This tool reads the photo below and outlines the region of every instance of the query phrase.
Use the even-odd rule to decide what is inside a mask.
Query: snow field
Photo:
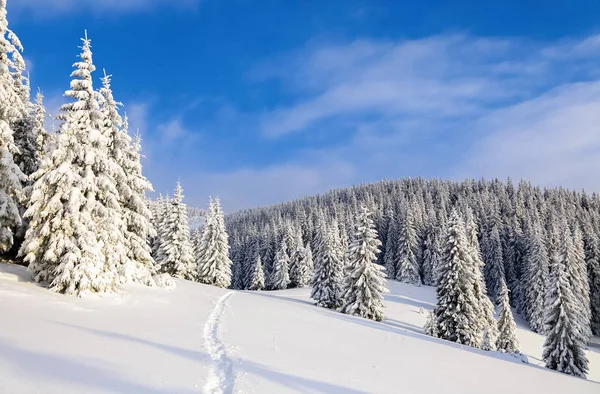
[[[435,289],[389,281],[390,293],[386,295],[386,320],[378,323],[314,306],[309,299],[310,288],[268,292],[234,292],[180,280],[173,292],[129,284],[127,293],[113,296],[77,298],[54,294],[30,282],[23,267],[0,264],[0,314],[3,318],[0,330],[0,393],[178,393],[351,393],[516,393],[600,393],[600,345],[596,342],[588,352],[590,371],[587,381],[548,370],[540,366],[543,337],[528,330],[517,316],[518,336],[522,350],[529,360],[529,366],[512,356],[470,348],[425,336],[422,332],[427,310],[432,309],[435,301]]]

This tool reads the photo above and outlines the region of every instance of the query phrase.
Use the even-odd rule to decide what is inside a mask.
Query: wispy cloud
[[[265,167],[230,172],[214,178],[204,177],[204,188],[219,187],[228,197],[232,209],[279,201],[342,186],[389,177],[414,176],[432,176],[459,179],[484,176],[525,178],[542,185],[557,185],[600,190],[600,182],[595,175],[600,164],[600,77],[595,66],[600,59],[600,36],[554,42],[535,42],[516,39],[490,39],[453,35],[401,42],[361,41],[345,44],[320,46],[314,44],[260,66],[250,74],[254,83],[276,78],[282,85],[282,94],[291,105],[275,107],[261,114],[260,131],[268,138],[288,139],[292,133],[311,135],[336,135],[327,146],[316,149],[305,149],[282,161]],[[338,139],[340,129],[349,135]]]
[[[423,117],[443,120],[477,116],[508,101],[529,98],[568,65],[568,73],[563,78],[582,72],[591,72],[589,65],[576,65],[576,61],[599,56],[590,56],[600,40],[597,36],[578,42],[564,42],[547,45],[502,39],[485,39],[459,35],[395,42],[359,41],[348,44],[306,49],[278,61],[282,66],[265,65],[255,75],[280,79],[298,94],[295,104],[287,107],[278,107],[264,114],[262,129],[267,136],[279,136],[293,132],[310,131],[312,126],[332,118],[348,116],[391,117],[401,119]]]
[[[200,0],[8,0],[8,7],[9,11],[20,12],[26,10],[32,12],[37,16],[49,17],[76,12],[89,12],[100,13],[110,15],[129,13],[145,12],[159,6],[166,6],[184,8],[195,8],[200,4]]]
[[[508,175],[518,178],[530,179],[544,186],[564,186],[599,191],[600,185],[597,174],[600,167],[600,81],[568,84],[557,88],[532,100],[516,104],[496,111],[482,118],[474,127],[482,134],[471,148],[465,160],[457,170],[456,176],[473,175],[489,177],[496,176],[504,177]]]

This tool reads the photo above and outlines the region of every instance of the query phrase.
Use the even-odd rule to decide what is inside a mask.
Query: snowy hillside
[[[519,325],[518,338],[530,364],[526,365],[512,356],[478,350],[431,338],[421,334],[426,315],[419,311],[432,309],[435,298],[434,288],[389,282],[391,293],[386,296],[386,320],[378,323],[312,306],[307,288],[274,292],[233,292],[178,279],[176,290],[168,291],[131,285],[123,295],[81,299],[52,293],[32,283],[24,267],[0,264],[0,392],[5,393],[232,393],[517,393],[600,393],[600,347],[598,343],[588,351],[590,370],[587,381],[540,368],[543,338]]]

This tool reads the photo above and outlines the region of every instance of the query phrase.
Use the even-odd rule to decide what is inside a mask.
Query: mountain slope
[[[274,292],[233,292],[179,280],[174,291],[129,286],[126,294],[108,297],[79,299],[53,294],[29,282],[23,267],[0,264],[0,314],[3,318],[0,330],[0,380],[7,393],[142,393],[433,393],[532,393],[598,393],[600,377],[600,345],[588,351],[591,366],[588,382],[538,367],[543,338],[519,325],[518,334],[522,349],[531,364],[527,365],[512,356],[468,348],[424,336],[421,329],[426,315],[419,310],[433,308],[435,289],[390,282],[391,292],[386,298],[387,319],[380,324],[312,306],[307,288]]]

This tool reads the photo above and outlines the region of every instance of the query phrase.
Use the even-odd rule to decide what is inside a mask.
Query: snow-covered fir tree
[[[584,251],[588,274],[590,290],[590,302],[591,322],[590,324],[593,334],[599,336],[600,334],[600,238],[596,236],[595,232],[591,225],[587,225],[585,231],[585,236],[584,241],[585,249]]]
[[[35,170],[39,168],[41,161],[44,157],[49,149],[49,133],[46,127],[46,121],[49,116],[47,113],[44,103],[44,96],[40,89],[38,91],[35,98],[35,103],[33,104],[32,115],[32,121],[33,135],[35,135],[37,139],[35,145],[37,149],[36,155],[37,159],[37,166]]]
[[[276,254],[273,268],[271,273],[270,286],[271,290],[282,290],[287,288],[290,282],[289,271],[289,257],[287,252],[288,248],[285,238],[284,238]]]
[[[492,340],[490,336],[489,329],[486,327],[483,332],[482,340],[481,345],[481,349],[487,351],[495,350],[495,345]]]
[[[22,224],[17,203],[22,189],[22,183],[26,181],[26,177],[15,161],[15,154],[18,154],[18,149],[15,144],[14,129],[15,124],[22,122],[27,114],[27,102],[28,98],[23,96],[22,72],[24,63],[21,53],[22,47],[18,38],[8,27],[6,0],[0,0],[0,98],[0,166],[0,252],[7,252],[13,246],[13,231]]]
[[[114,261],[117,256],[105,256],[99,234],[103,219],[112,206],[104,206],[105,197],[115,197],[108,194],[105,187],[115,186],[100,172],[102,168],[97,160],[106,159],[106,141],[99,129],[101,118],[96,94],[93,90],[91,73],[95,70],[92,60],[90,40],[86,37],[83,41],[81,60],[74,65],[75,70],[72,74],[71,89],[64,94],[75,101],[62,106],[59,118],[63,121],[57,139],[57,147],[34,174],[30,205],[25,214],[31,221],[19,253],[29,265],[35,281],[48,283],[51,290],[71,294],[112,291],[118,284],[118,275]],[[101,187],[102,182],[110,183]]]
[[[466,237],[469,247],[470,255],[472,262],[471,266],[473,277],[473,293],[478,302],[478,307],[477,311],[478,317],[478,322],[476,336],[482,338],[482,347],[483,345],[483,334],[486,333],[487,337],[486,341],[489,341],[488,350],[494,350],[494,346],[498,333],[496,320],[494,318],[494,308],[493,304],[487,295],[487,291],[484,276],[484,264],[481,258],[477,231],[477,227],[473,213],[470,208],[466,208],[465,211],[466,220],[465,225]]]
[[[429,336],[434,337],[438,337],[437,327],[437,323],[435,313],[433,310],[428,312],[426,320],[424,327],[424,333]]]
[[[310,247],[304,245],[300,230],[298,232],[295,249],[293,254],[290,258],[290,287],[304,287],[311,283],[310,282],[312,277],[313,263]]]
[[[344,282],[343,304],[340,312],[378,321],[382,321],[385,315],[384,310],[383,294],[387,292],[384,268],[376,262],[381,242],[378,238],[373,221],[370,217],[371,213],[367,207],[363,206],[358,220],[356,230],[349,246],[348,256],[349,260],[349,270]]]
[[[485,264],[485,275],[487,291],[491,299],[497,304],[499,301],[501,280],[505,280],[502,246],[499,229],[499,219],[496,212],[494,213],[491,219],[490,227],[484,238],[483,255],[483,260]]]
[[[156,236],[150,238],[151,254],[158,266],[161,266],[161,257],[159,253],[161,241],[165,238],[166,224],[166,220],[169,216],[171,204],[169,202],[170,200],[168,196],[164,197],[160,194],[156,201],[152,203],[153,210],[152,217],[153,225],[156,231]]]
[[[154,227],[151,222],[151,213],[146,203],[145,195],[146,191],[152,191],[152,184],[142,175],[141,156],[141,138],[138,134],[133,142],[128,133],[128,123],[126,117],[124,121],[118,112],[118,108],[121,104],[115,101],[113,96],[110,76],[105,74],[102,79],[103,85],[99,92],[101,101],[101,112],[103,116],[104,122],[102,131],[108,142],[108,154],[114,161],[114,179],[117,185],[118,201],[123,222],[122,229],[122,239],[120,234],[116,246],[125,248],[125,255],[120,257],[119,274],[121,283],[135,282],[150,285],[154,285],[153,276],[158,271],[151,254],[151,250],[148,244],[148,240],[156,235]],[[111,233],[115,236],[117,226]]]
[[[398,263],[397,256],[398,242],[397,240],[398,236],[397,231],[396,220],[393,216],[393,212],[390,212],[390,218],[387,231],[387,235],[385,247],[383,260],[386,273],[388,278],[396,278],[396,274]]]
[[[255,290],[253,291],[263,290],[265,286],[265,278],[261,259],[260,254],[257,253],[253,271],[250,279],[250,283],[248,287],[249,290]]]
[[[232,277],[231,268],[232,263],[229,257],[229,252],[228,235],[225,227],[223,214],[218,197],[209,203],[209,209],[206,215],[204,226],[196,258],[197,266],[197,278],[199,282],[225,288],[230,286]]]
[[[316,238],[316,250],[314,256],[314,271],[312,281],[312,287],[311,298],[316,301],[316,305],[331,309],[338,309],[342,304],[342,265],[339,259],[338,253],[335,249],[335,242],[333,239],[333,233],[327,229],[323,220],[321,220],[319,226]]]
[[[496,347],[498,351],[510,353],[515,353],[519,351],[519,344],[516,335],[516,326],[511,309],[509,300],[508,289],[504,281],[502,281],[500,297],[498,307],[498,336],[496,342]]]
[[[546,283],[549,274],[548,267],[548,259],[547,250],[543,239],[542,231],[539,225],[536,225],[528,231],[527,236],[528,243],[525,259],[523,292],[525,309],[524,317],[528,322],[530,327],[534,332],[544,334],[545,309]]]
[[[553,235],[558,243],[557,248],[553,252],[550,259],[550,271],[546,299],[545,328],[546,338],[543,351],[543,359],[547,368],[579,377],[585,378],[588,370],[588,360],[585,353],[586,345],[586,339],[579,321],[577,300],[573,290],[573,285],[569,280],[568,266],[573,242],[569,229],[564,224],[561,229],[553,229]]]
[[[448,223],[445,243],[443,251],[443,258],[440,269],[440,276],[437,291],[437,307],[435,311],[437,320],[438,336],[443,339],[477,348],[481,342],[478,328],[480,324],[479,307],[479,302],[474,294],[474,271],[470,248],[465,233],[465,226],[457,211],[453,210]]]
[[[148,240],[156,237],[157,233],[152,221],[152,213],[145,202],[145,193],[152,190],[152,185],[142,172],[141,157],[141,135],[137,133],[126,151],[122,165],[126,173],[132,194],[122,201],[126,225],[125,242],[129,259],[134,263],[135,268],[130,280],[140,283],[151,284],[150,275],[156,274],[159,266],[152,257],[152,250]],[[127,134],[127,118],[125,118],[123,133]]]
[[[110,87],[110,79],[106,75],[103,79],[104,84],[99,92],[95,92],[99,107],[98,114],[98,127],[101,137],[91,143],[97,147],[97,154],[94,158],[95,162],[92,167],[96,173],[97,191],[96,195],[98,202],[95,214],[98,219],[96,229],[106,265],[110,272],[115,272],[120,282],[131,282],[137,274],[137,264],[129,258],[125,237],[127,230],[122,203],[123,199],[129,197],[131,193],[125,172],[120,162],[123,149],[115,135],[121,132],[122,121],[117,108],[119,104],[114,101]],[[147,284],[151,284],[151,278],[143,279]],[[147,276],[151,276],[146,272]]]
[[[590,293],[589,279],[586,266],[583,241],[581,232],[577,224],[571,232],[573,244],[568,258],[569,260],[568,271],[571,283],[575,284],[573,287],[573,291],[579,311],[579,324],[587,344],[592,336],[591,325],[591,316]]]
[[[436,238],[436,231],[440,231],[435,226],[431,225],[426,229],[423,246],[423,284],[430,286],[435,286],[436,282],[436,277],[435,273],[438,269],[440,258],[439,243]]]
[[[178,181],[175,191],[174,197],[167,202],[166,216],[161,226],[161,239],[159,247],[157,260],[160,264],[160,270],[174,277],[194,280],[196,276],[196,267],[188,224],[187,212],[187,208],[183,201],[183,189]]]
[[[421,282],[419,271],[419,265],[417,259],[417,235],[411,211],[407,210],[405,213],[399,229],[397,258],[398,260],[398,267],[396,275],[396,280],[406,283],[416,284],[420,284]]]

